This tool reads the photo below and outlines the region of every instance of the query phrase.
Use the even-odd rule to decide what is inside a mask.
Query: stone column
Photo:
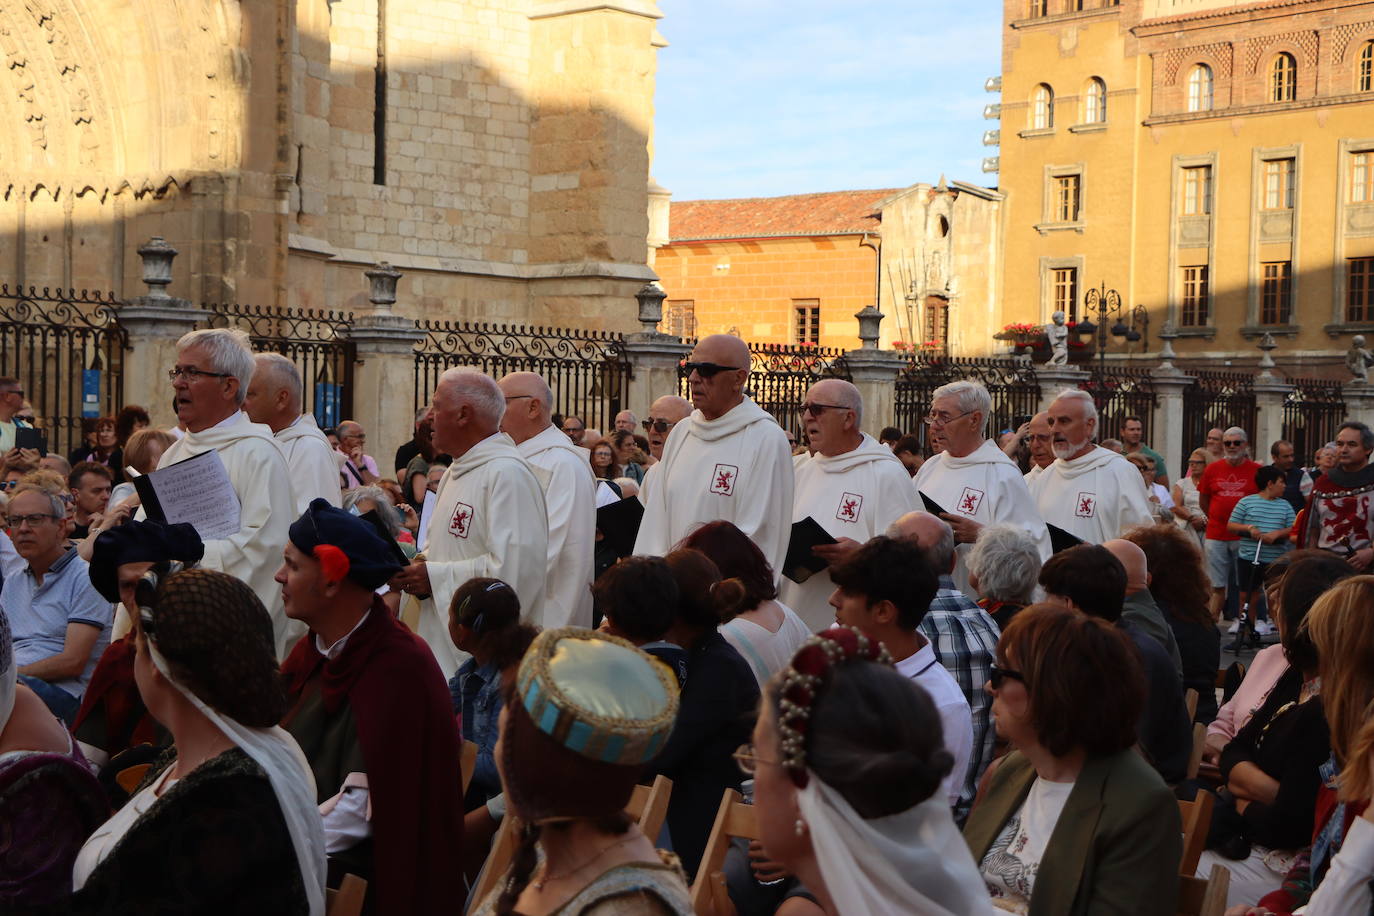
[[[1267,463],[1268,450],[1274,441],[1282,438],[1283,405],[1292,387],[1287,382],[1273,373],[1275,363],[1270,352],[1278,346],[1270,333],[1266,333],[1256,346],[1263,352],[1258,366],[1260,370],[1253,383],[1257,409],[1257,428],[1249,432],[1252,437],[1251,454],[1255,461]]]
[[[626,336],[624,343],[625,352],[632,368],[628,394],[624,407],[641,419],[645,418],[653,401],[665,395],[680,394],[679,365],[693,349],[675,336],[653,332],[641,332]]]
[[[877,438],[882,428],[895,422],[895,384],[900,373],[907,365],[907,357],[894,351],[878,349],[881,322],[885,316],[872,305],[868,305],[855,314],[859,324],[860,347],[846,352],[844,359],[850,373],[852,383],[859,389],[863,404],[862,430]]]
[[[172,406],[173,390],[166,374],[176,363],[177,341],[209,318],[209,313],[189,300],[169,296],[166,289],[172,278],[172,263],[178,252],[159,237],[154,237],[137,250],[142,262],[142,279],[148,289],[147,295],[132,298],[116,307],[119,323],[127,332],[129,349],[124,356],[122,385],[124,404],[145,406],[155,428],[175,427],[177,420]]]
[[[1089,378],[1089,373],[1081,369],[1068,366],[1046,366],[1036,369],[1036,378],[1041,390],[1040,412],[1046,411],[1062,390],[1081,387]]]
[[[1194,383],[1195,379],[1177,369],[1166,359],[1165,363],[1150,373],[1156,400],[1151,429],[1152,447],[1162,455],[1169,471],[1171,484],[1187,471],[1185,448],[1191,450],[1193,444],[1184,442],[1183,410],[1183,393]]]
[[[356,347],[352,417],[363,425],[368,434],[373,455],[384,475],[391,470],[390,460],[395,449],[413,436],[415,371],[414,347],[424,336],[413,320],[393,313],[397,283],[402,274],[384,261],[364,273],[371,285],[369,297],[372,308],[358,315],[347,335]],[[425,402],[433,392],[423,392],[420,399]]]
[[[1374,426],[1374,385],[1351,380],[1343,386],[1343,396],[1346,407],[1346,418]]]

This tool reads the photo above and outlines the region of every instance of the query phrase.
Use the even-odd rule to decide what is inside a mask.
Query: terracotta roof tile
[[[730,239],[873,232],[879,229],[876,204],[904,189],[883,189],[828,192],[775,197],[717,200],[673,201],[670,206],[670,240]]]

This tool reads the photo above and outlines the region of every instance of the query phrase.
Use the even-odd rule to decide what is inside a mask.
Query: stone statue
[[[1052,353],[1047,365],[1062,366],[1067,365],[1068,357],[1068,343],[1069,329],[1065,326],[1066,316],[1063,311],[1055,311],[1052,316],[1052,324],[1046,326],[1045,331]]]
[[[1365,348],[1365,337],[1357,334],[1352,340],[1352,344],[1346,355],[1345,364],[1357,383],[1368,384],[1369,380],[1369,367],[1374,365],[1374,353]]]

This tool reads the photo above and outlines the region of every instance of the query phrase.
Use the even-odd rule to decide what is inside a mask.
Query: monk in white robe
[[[340,481],[335,451],[311,415],[302,413],[303,383],[299,369],[287,358],[277,353],[258,353],[255,358],[256,368],[249,386],[243,409],[253,422],[267,425],[282,448],[287,463],[291,489],[295,497],[297,515],[303,514],[314,498],[322,498],[335,507],[341,504]]]
[[[1031,491],[1044,520],[1089,543],[1098,544],[1120,537],[1133,527],[1151,524],[1154,520],[1140,474],[1134,466],[1120,455],[1093,443],[1097,425],[1097,412],[1090,394],[1071,388],[1060,394],[1048,410],[1056,460],[1031,483]]]
[[[256,367],[246,333],[237,330],[210,329],[191,332],[180,339],[173,386],[179,420],[185,424],[187,432],[163,453],[158,466],[163,468],[212,449],[218,451],[240,504],[240,531],[226,539],[204,539],[205,551],[201,566],[237,577],[253,590],[271,615],[278,658],[284,658],[306,627],[286,617],[279,587],[273,579],[288,537],[289,527],[297,515],[287,465],[281,449],[270,428],[254,422],[240,409]]]
[[[742,393],[749,374],[749,349],[741,339],[728,335],[711,335],[698,342],[687,364],[693,413],[674,427],[665,444],[662,459],[640,495],[646,507],[633,552],[662,557],[698,525],[715,520],[730,521],[754,541],[779,576],[789,540],[793,497],[792,457],[786,436],[773,418]]]
[[[883,533],[894,520],[919,506],[908,472],[891,450],[861,431],[862,401],[857,387],[841,379],[825,379],[812,385],[801,409],[807,439],[815,454],[803,454],[796,463],[792,522],[811,517],[838,542],[817,548],[817,553],[833,563],[875,536]],[[796,612],[813,632],[834,624],[835,614],[828,601],[835,588],[826,567],[800,584],[782,577],[779,600]]]
[[[985,438],[986,425],[991,409],[991,398],[985,387],[974,380],[960,380],[940,387],[934,392],[927,423],[944,442],[945,450],[925,461],[913,480],[917,490],[942,508],[942,517],[954,531],[957,546],[953,580],[958,590],[976,599],[976,594],[970,589],[965,558],[981,527],[991,524],[1013,524],[1025,530],[1036,541],[1043,561],[1052,553],[1048,533],[1017,465],[991,440]]]
[[[448,628],[451,600],[458,587],[473,577],[498,578],[510,585],[519,597],[524,621],[541,623],[547,559],[548,516],[540,483],[509,437],[498,430],[506,405],[499,386],[487,376],[468,368],[452,368],[442,375],[432,400],[433,444],[437,451],[453,455],[453,461],[441,479],[429,525],[424,554],[390,581],[391,587],[422,597],[417,633],[430,646],[446,678],[451,678],[466,656],[453,645]]]
[[[544,629],[566,626],[591,627],[593,622],[591,588],[594,572],[596,494],[598,483],[587,458],[587,451],[573,444],[565,433],[551,423],[552,394],[546,381],[536,373],[522,372],[505,376],[499,383],[507,404],[500,429],[515,441],[518,452],[530,465],[542,485],[548,517],[547,572],[540,624]]]
[[[1027,426],[1026,437],[1032,467],[1023,475],[1028,486],[1051,464],[1056,460],[1052,445],[1053,439],[1048,420],[1048,412],[1041,412],[1033,416]]]

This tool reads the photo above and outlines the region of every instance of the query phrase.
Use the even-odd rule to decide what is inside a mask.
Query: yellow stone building
[[[1344,373],[1335,366],[1354,332],[1374,332],[1374,3],[1301,0],[1239,4],[1217,0],[1128,0],[1109,6],[1093,0],[1005,0],[1001,102],[986,113],[1000,120],[996,161],[1005,219],[1000,323],[1047,321],[1057,308],[1080,318],[1085,291],[1104,286],[1118,291],[1127,309],[1142,305],[1150,319],[1147,341],[1128,350],[1158,352],[1160,328],[1167,319],[1181,334],[1174,346],[1185,364],[1254,365],[1256,339],[1269,331],[1280,343],[1274,357],[1287,371]],[[1126,353],[1129,347],[1115,340],[1109,352]]]

